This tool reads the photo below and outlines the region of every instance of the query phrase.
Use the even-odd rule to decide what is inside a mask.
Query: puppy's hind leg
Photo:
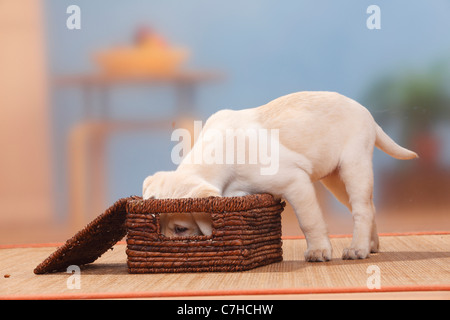
[[[320,181],[338,200],[348,208],[351,213],[352,211],[352,205],[351,207],[349,196],[347,192],[346,187],[340,175],[339,169],[336,169],[333,173],[320,180]],[[370,248],[370,252],[373,253],[378,252],[379,248],[379,242],[375,220],[373,220],[372,225],[371,237]],[[373,212],[375,212],[375,208],[373,206]]]
[[[370,252],[378,252],[378,237],[374,220],[375,211],[372,198],[373,194],[373,176],[371,156],[368,156],[360,156],[354,159],[343,159],[341,163],[340,174],[349,198],[349,204],[352,212],[354,224],[352,244],[349,248],[344,249],[342,259],[363,259],[368,257]]]
[[[334,172],[321,179],[320,181],[338,200],[348,208],[351,213],[351,206],[349,201],[349,197],[345,187],[345,185],[341,178],[339,174],[339,169],[336,169]]]
[[[299,170],[291,184],[286,189],[284,196],[289,203],[293,206],[301,228],[305,236],[307,243],[307,250],[305,253],[305,260],[312,262],[321,262],[331,260],[332,252],[332,248],[328,236],[327,228],[322,215],[321,209],[318,203],[314,187],[308,175],[304,172]]]

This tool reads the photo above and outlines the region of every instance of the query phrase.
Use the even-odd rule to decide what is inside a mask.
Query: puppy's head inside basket
[[[207,212],[176,212],[172,213],[160,213],[157,217],[157,222],[159,227],[159,231],[161,235],[172,238],[180,237],[199,236],[203,235],[208,236],[212,235],[212,221],[211,214]]]
[[[281,213],[284,207],[283,203],[268,194],[259,194],[240,197],[217,197],[180,199],[140,200],[130,201],[127,206],[127,220],[126,225],[128,230],[127,245],[128,265],[130,273],[170,272],[221,271],[234,271],[245,270],[282,260],[281,239]],[[212,232],[211,236],[167,237],[161,234],[160,222],[161,214],[174,212],[179,213],[196,213],[200,212],[210,214],[212,222]]]

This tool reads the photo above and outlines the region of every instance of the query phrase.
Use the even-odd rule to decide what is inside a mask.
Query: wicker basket
[[[137,200],[128,201],[126,226],[128,231],[127,244],[128,267],[129,273],[190,272],[237,271],[246,270],[276,262],[282,261],[281,220],[281,213],[285,205],[268,194],[259,194],[240,197],[217,197],[189,199]],[[212,236],[174,237],[168,238],[161,234],[159,224],[160,214],[175,212],[206,212],[211,214],[213,225]]]
[[[250,269],[282,260],[281,225],[281,213],[285,205],[268,194],[260,194],[241,197],[221,197],[153,200],[144,200],[136,196],[120,199],[99,216],[71,238],[35,268],[34,273],[40,274],[63,271],[70,265],[81,265],[92,263],[128,233],[127,242],[128,269],[130,273],[225,271],[238,271]],[[173,212],[206,212],[211,214],[213,225],[212,236],[201,236],[168,238],[160,233],[159,220],[161,213],[170,213]]]

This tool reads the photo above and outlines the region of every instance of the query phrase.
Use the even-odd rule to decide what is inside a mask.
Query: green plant
[[[449,65],[445,63],[438,63],[435,66],[424,71],[409,71],[386,75],[376,81],[369,92],[366,97],[366,105],[373,108],[375,115],[381,118],[381,121],[388,117],[396,117],[400,119],[404,122],[404,138],[408,140],[417,134],[431,131],[436,122],[450,119],[450,98]]]

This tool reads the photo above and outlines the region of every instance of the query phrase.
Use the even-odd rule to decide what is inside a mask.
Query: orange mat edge
[[[331,294],[354,293],[371,293],[394,292],[419,292],[442,291],[450,291],[450,285],[432,285],[428,286],[395,286],[383,287],[380,289],[370,289],[366,287],[341,287],[319,288],[296,288],[274,289],[242,290],[226,290],[182,291],[140,292],[128,292],[106,293],[55,294],[41,295],[22,295],[0,296],[0,300],[63,300],[86,299],[122,299],[145,298],[166,298],[189,297],[204,297],[227,296],[234,297],[232,296],[261,295],[278,295],[301,294]]]
[[[419,231],[415,232],[397,232],[379,233],[377,234],[381,237],[386,236],[408,236],[429,235],[449,235],[450,231]],[[333,234],[328,236],[331,238],[351,238],[353,234]],[[282,240],[290,240],[301,239],[305,239],[305,237],[303,236],[282,236]]]

